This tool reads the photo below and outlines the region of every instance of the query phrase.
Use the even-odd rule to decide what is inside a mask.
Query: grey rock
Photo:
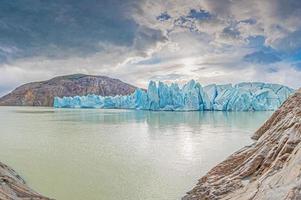
[[[258,140],[250,146],[248,146],[234,153],[224,161],[213,168],[204,176],[200,179],[196,186],[183,197],[183,200],[252,200],[301,200],[301,104],[301,88],[288,98],[283,104],[264,124],[260,129],[256,131],[252,138]]]
[[[10,93],[0,98],[0,106],[53,106],[53,101],[55,96],[61,97],[66,96],[75,96],[77,95],[82,96],[92,94],[104,96],[127,95],[132,93],[135,91],[136,87],[129,84],[123,82],[117,79],[110,78],[105,76],[96,76],[80,74],[75,74],[73,75],[56,77],[50,80],[39,82],[35,82],[26,84],[19,87]]]
[[[50,199],[41,195],[33,190],[27,186],[25,182],[13,169],[6,165],[0,162],[0,199],[3,200],[50,200]]]

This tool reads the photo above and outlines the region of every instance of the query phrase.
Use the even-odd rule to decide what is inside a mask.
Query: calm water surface
[[[271,114],[270,112],[157,112],[122,110],[98,110],[82,109],[82,110],[21,107],[0,107],[0,160],[11,166],[24,177],[28,184],[36,190],[43,194],[53,198],[65,200],[169,200],[179,199],[196,184],[197,180],[209,169],[240,148],[251,143],[250,136]]]

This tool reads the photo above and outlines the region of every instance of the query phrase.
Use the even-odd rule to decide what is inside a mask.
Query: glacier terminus
[[[245,82],[233,85],[229,84],[221,85],[213,84],[202,87],[201,84],[193,80],[192,80],[180,87],[176,82],[169,85],[162,82],[158,82],[150,81],[148,87],[147,91],[140,89],[136,89],[134,93],[130,95],[120,96],[100,96],[92,94],[85,96],[63,97],[54,97],[54,108],[92,108],[115,109],[136,109],[143,110],[166,111],[250,111],[259,111],[276,110],[294,91],[293,89],[282,85],[257,82]]]

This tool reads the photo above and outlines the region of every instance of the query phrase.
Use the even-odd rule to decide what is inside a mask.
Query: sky
[[[0,2],[0,96],[10,91],[21,84],[49,79],[55,76],[78,73],[109,76],[145,88],[149,80],[169,82],[183,82],[194,79],[205,85],[212,83],[236,83],[246,81],[259,81],[283,84],[295,88],[300,88],[301,81],[301,0],[295,0],[152,0],[53,0],[49,1],[41,0],[8,0]]]

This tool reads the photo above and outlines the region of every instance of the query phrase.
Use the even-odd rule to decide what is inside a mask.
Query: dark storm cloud
[[[154,45],[152,44],[156,44],[157,41],[166,41],[167,39],[160,30],[153,29],[145,26],[140,26],[137,30],[136,32],[136,36],[134,42],[134,49],[138,51],[140,51],[140,53],[144,54],[144,50],[148,49],[146,48],[148,47]]]
[[[1,1],[0,6],[0,58],[2,62],[11,58],[15,58],[42,55],[49,57],[64,57],[70,55],[83,55],[92,53],[97,51],[101,51],[104,46],[99,43],[109,43],[114,45],[129,46],[133,44],[138,25],[127,14],[140,5],[134,1],[130,0],[92,0],[88,1],[54,0],[49,1],[35,0],[13,0],[11,1]],[[2,48],[7,48],[6,53]]]
[[[164,80],[189,79],[194,78],[210,83],[214,82],[219,83],[233,81],[273,81],[299,88],[301,71],[299,64],[301,60],[301,46],[301,0],[201,0],[91,0],[87,1],[79,0],[5,0],[0,2],[0,86],[7,86],[11,89],[18,84],[38,80],[50,78],[56,75],[76,73],[102,74],[118,78],[144,88],[149,79],[155,78]],[[245,76],[237,77],[241,73]]]

